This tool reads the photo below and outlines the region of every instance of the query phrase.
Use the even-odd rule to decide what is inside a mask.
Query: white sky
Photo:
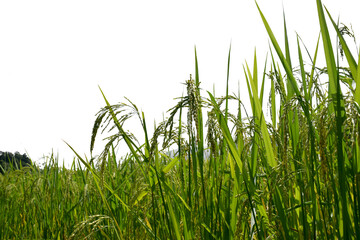
[[[37,160],[53,151],[68,163],[72,161],[73,154],[63,141],[70,143],[80,154],[89,156],[90,137],[95,115],[104,104],[98,85],[102,88],[110,103],[123,102],[125,95],[144,111],[149,125],[160,122],[167,110],[175,104],[173,98],[181,96],[185,89],[182,84],[194,71],[194,45],[197,49],[200,75],[203,89],[211,91],[215,85],[217,97],[225,94],[227,58],[230,42],[232,47],[230,80],[231,92],[237,92],[238,81],[243,89],[243,100],[247,100],[246,89],[242,67],[246,60],[252,64],[255,46],[258,52],[259,70],[261,70],[268,50],[268,38],[255,4],[254,0],[222,1],[158,1],[90,1],[65,0],[57,1],[12,1],[0,1],[0,151],[27,152],[33,160]],[[258,0],[258,3],[279,41],[283,44],[283,23],[282,10],[284,5],[290,42],[295,50],[296,38],[295,31],[299,34],[313,54],[319,30],[316,4],[316,0]],[[323,0],[335,20],[340,15],[340,21],[348,25],[352,24],[357,37],[360,33],[359,0]]]

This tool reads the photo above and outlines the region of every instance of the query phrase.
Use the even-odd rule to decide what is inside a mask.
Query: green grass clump
[[[307,49],[297,41],[298,59],[291,58],[285,20],[284,18],[285,48],[283,52],[259,7],[259,12],[272,44],[269,62],[265,62],[262,74],[258,74],[258,63],[255,52],[252,70],[247,63],[243,67],[251,105],[247,110],[243,107],[240,96],[229,95],[228,87],[224,97],[218,98],[209,92],[201,96],[197,55],[195,49],[195,76],[186,81],[187,92],[169,112],[168,118],[155,127],[153,135],[149,135],[144,114],[130,101],[112,106],[102,92],[106,105],[99,112],[93,128],[90,150],[93,150],[98,132],[106,131],[110,133],[103,151],[98,158],[84,159],[69,145],[77,157],[70,170],[59,166],[52,156],[42,171],[35,169],[25,174],[20,170],[10,172],[0,177],[0,226],[0,237],[7,239],[29,238],[40,239],[278,239],[360,239],[360,86],[360,68],[348,46],[340,29],[318,0],[317,5],[321,34],[314,54],[310,55]],[[129,132],[124,129],[124,123],[132,117],[137,117],[144,135],[143,141],[139,141]],[[329,18],[341,44],[333,49],[325,16]],[[321,68],[317,67],[318,50],[322,42],[327,66]],[[266,119],[264,113],[265,83],[269,88],[269,105],[270,118]],[[130,151],[127,155],[119,157],[115,150],[120,144],[126,145]],[[339,66],[339,58],[343,53],[349,66],[343,67]],[[303,56],[304,47],[312,64],[306,65]],[[235,112],[230,112],[231,101],[238,106]],[[229,79],[230,52],[229,50],[227,78],[227,87]],[[280,59],[280,64],[275,61],[276,56]]]

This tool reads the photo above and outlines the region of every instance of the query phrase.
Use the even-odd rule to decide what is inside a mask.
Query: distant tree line
[[[30,158],[25,154],[20,154],[19,152],[15,152],[14,154],[10,152],[4,152],[0,151],[0,173],[3,174],[7,171],[13,169],[19,169],[23,167],[27,167],[32,165],[32,162]]]

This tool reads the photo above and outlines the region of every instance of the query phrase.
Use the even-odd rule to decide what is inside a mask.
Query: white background
[[[90,137],[95,115],[105,103],[98,88],[100,86],[111,103],[123,102],[125,95],[145,112],[149,127],[167,116],[166,111],[177,102],[173,99],[180,96],[186,91],[183,84],[194,72],[194,46],[196,45],[198,56],[201,86],[205,90],[212,91],[215,85],[217,97],[225,94],[227,59],[230,43],[232,44],[230,82],[230,92],[237,92],[239,82],[243,101],[248,99],[245,79],[243,75],[243,65],[246,61],[252,65],[255,46],[258,54],[259,70],[262,70],[269,44],[267,35],[254,1],[250,0],[226,1],[158,1],[90,1],[65,0],[57,1],[0,1],[0,151],[28,153],[33,160],[37,161],[52,151],[68,164],[72,161],[73,154],[63,141],[70,143],[82,156],[89,155]],[[296,59],[296,32],[300,35],[313,55],[319,31],[316,0],[258,0],[259,5],[282,46],[283,42],[283,7],[285,11],[291,48]],[[359,0],[323,0],[325,4],[334,18],[348,25],[352,24],[356,36],[360,36]],[[135,133],[141,125],[134,123],[135,128],[130,130]]]

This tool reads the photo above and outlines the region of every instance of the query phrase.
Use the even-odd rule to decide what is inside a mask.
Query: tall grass
[[[298,36],[296,44],[297,58],[292,58],[284,13],[284,51],[280,46],[259,6],[258,10],[272,45],[261,75],[258,70],[258,60],[255,52],[252,67],[245,63],[243,68],[251,105],[245,109],[240,97],[229,94],[231,46],[229,52],[225,97],[217,97],[211,92],[204,93],[200,89],[200,75],[195,48],[195,75],[185,82],[187,91],[169,111],[168,118],[155,127],[150,137],[144,113],[132,102],[111,105],[101,90],[106,105],[98,113],[93,128],[90,150],[93,150],[99,132],[109,132],[107,143],[101,155],[89,160],[82,157],[69,145],[76,155],[70,170],[60,167],[52,156],[42,172],[34,168],[31,172],[13,171],[1,177],[1,198],[0,237],[8,239],[26,238],[77,239],[314,239],[360,239],[360,147],[359,143],[360,123],[360,69],[344,38],[343,33],[320,0],[316,0],[321,31],[314,54],[311,54]],[[137,118],[144,135],[142,140],[136,139],[131,132],[124,130],[124,123],[133,117]],[[333,48],[326,19],[330,21],[340,43]],[[317,64],[319,47],[324,47],[326,66],[320,69]],[[116,149],[120,144],[126,145],[130,152],[124,156],[116,155]],[[340,54],[344,54],[348,65],[344,67],[339,64]],[[236,102],[238,110],[231,112],[230,102]],[[269,106],[270,119],[265,116],[265,106]],[[268,88],[269,102],[265,102]],[[312,63],[306,66],[305,59]]]

